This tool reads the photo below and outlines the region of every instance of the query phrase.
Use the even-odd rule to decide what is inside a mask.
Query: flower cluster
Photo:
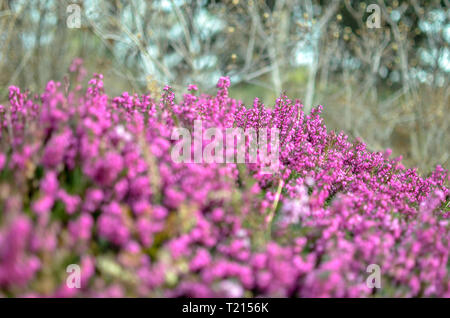
[[[216,96],[199,94],[193,84],[178,104],[170,87],[165,87],[161,98],[126,93],[112,99],[105,94],[101,75],[95,74],[84,90],[81,83],[86,72],[78,59],[70,68],[73,90],[51,80],[42,95],[33,95],[10,86],[9,105],[0,106],[0,296],[89,297],[141,296],[146,297],[354,297],[387,296],[414,297],[450,296],[449,252],[450,241],[448,172],[439,166],[426,178],[419,176],[416,170],[404,168],[399,159],[390,159],[390,152],[370,152],[360,139],[352,142],[342,133],[328,132],[320,117],[321,105],[308,115],[303,112],[301,102],[281,95],[272,107],[266,107],[256,98],[251,108],[228,95],[229,78],[220,78]],[[176,126],[192,127],[195,120],[202,120],[205,127],[274,128],[280,129],[279,168],[275,174],[261,174],[262,164],[228,163],[175,163],[169,154],[176,141],[171,140],[171,132]],[[81,288],[68,288],[66,267],[70,264],[79,264],[81,268]],[[377,263],[381,269],[381,289],[368,288],[366,267]]]

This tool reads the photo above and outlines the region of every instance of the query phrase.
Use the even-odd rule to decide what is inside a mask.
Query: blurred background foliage
[[[374,152],[392,147],[394,156],[403,155],[406,166],[417,167],[425,173],[438,163],[449,169],[450,149],[448,115],[449,110],[450,34],[449,0],[369,0],[365,1],[339,0],[320,1],[316,0],[191,0],[92,0],[86,1],[48,0],[0,0],[0,104],[6,103],[9,85],[17,85],[35,92],[41,91],[48,80],[63,80],[71,61],[76,57],[82,57],[89,72],[104,73],[107,93],[115,95],[125,91],[158,95],[163,85],[171,84],[180,99],[188,84],[197,84],[203,92],[214,93],[217,80],[222,75],[230,76],[232,84],[231,95],[250,105],[257,96],[267,105],[272,105],[283,91],[291,98],[301,98],[307,111],[319,103],[324,105],[324,120],[329,129],[343,130],[352,137],[360,137]],[[367,7],[375,3],[380,10],[380,28],[369,28],[366,23],[374,15]],[[80,12],[80,28],[69,28],[67,22]]]

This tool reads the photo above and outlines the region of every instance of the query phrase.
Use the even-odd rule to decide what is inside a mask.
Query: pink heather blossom
[[[302,103],[281,94],[269,108],[256,98],[250,106],[229,96],[230,79],[220,77],[215,95],[198,94],[196,85],[190,85],[181,100],[177,100],[171,86],[165,86],[160,97],[125,92],[116,97],[106,95],[102,74],[95,74],[84,89],[83,82],[86,72],[79,58],[69,67],[76,82],[67,93],[59,82],[50,81],[42,94],[36,97],[14,86],[9,87],[9,106],[0,106],[0,294],[29,297],[120,297],[124,296],[157,297],[450,297],[450,275],[449,268],[450,238],[449,173],[439,165],[425,178],[415,169],[403,167],[400,158],[391,158],[391,149],[372,153],[360,139],[352,140],[342,132],[328,131],[321,118],[322,106],[315,107],[310,114],[304,113]],[[192,132],[195,120],[203,120],[203,131],[209,127],[250,129],[277,128],[280,133],[279,170],[272,174],[263,174],[261,162],[237,164],[177,163],[171,158],[171,150],[175,143],[171,138],[173,128],[182,126]],[[81,265],[81,289],[70,289],[65,285],[66,266],[69,261]],[[372,263],[381,267],[382,288],[374,290],[366,287],[367,267]],[[50,267],[54,275],[44,280]],[[226,150],[235,155],[236,149]]]
[[[0,171],[4,168],[6,161],[6,155],[2,153],[0,153]]]

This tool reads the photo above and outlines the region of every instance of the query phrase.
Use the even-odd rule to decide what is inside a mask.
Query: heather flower
[[[60,189],[58,193],[58,199],[60,200],[64,203],[66,212],[69,214],[72,214],[76,212],[78,207],[80,203],[80,199],[78,196],[69,194],[64,190]]]
[[[49,168],[54,168],[63,161],[65,152],[69,144],[70,135],[72,134],[68,130],[67,133],[55,136],[50,140],[48,144],[45,148],[43,157],[42,161],[45,166]]]
[[[84,200],[83,207],[84,205],[84,210],[88,211],[89,212],[94,212],[100,205],[104,197],[104,194],[102,190],[97,188],[94,188],[87,190]]]
[[[6,155],[2,153],[0,153],[0,171],[4,168],[6,161]]]
[[[123,158],[119,155],[111,152],[106,154],[104,158],[98,160],[94,163],[93,167],[86,167],[86,173],[92,177],[98,184],[102,186],[109,185],[116,179],[123,168]]]
[[[427,178],[403,166],[400,158],[390,158],[391,151],[371,152],[361,140],[353,141],[343,133],[328,131],[321,117],[322,105],[305,115],[301,102],[281,95],[270,108],[256,98],[249,108],[229,95],[230,80],[225,77],[219,78],[216,95],[197,94],[195,85],[188,86],[188,91],[177,103],[173,90],[166,85],[161,97],[124,93],[114,98],[106,95],[102,75],[95,74],[84,92],[80,82],[85,74],[81,60],[75,60],[69,69],[77,82],[74,90],[66,92],[60,83],[50,81],[38,99],[12,85],[9,91],[9,106],[0,108],[0,294],[17,296],[100,297],[138,296],[145,297],[371,297],[448,297],[450,293],[450,275],[448,268],[450,245],[448,171],[439,165]],[[201,134],[210,127],[250,129],[275,128],[279,129],[279,148],[278,169],[272,174],[263,173],[263,163],[175,163],[171,157],[173,129],[180,125],[191,131],[196,120],[202,120]],[[69,289],[62,279],[66,273],[64,267],[69,260],[78,263],[82,270],[82,289]],[[368,264],[378,264],[382,270],[383,289],[371,290],[366,285]],[[60,273],[48,278],[47,269]]]
[[[98,231],[100,236],[106,239],[112,243],[120,246],[126,243],[129,238],[130,234],[128,230],[123,222],[123,219],[119,216],[108,213],[105,213],[100,216],[98,220]]]
[[[50,212],[51,209],[54,204],[55,201],[53,196],[49,195],[45,195],[33,203],[33,205],[32,209],[39,215],[45,215]]]
[[[92,228],[94,224],[94,221],[91,215],[84,213],[77,219],[73,221],[69,222],[68,228],[71,235],[75,242],[76,241],[80,240],[82,241],[87,241],[91,238]]]

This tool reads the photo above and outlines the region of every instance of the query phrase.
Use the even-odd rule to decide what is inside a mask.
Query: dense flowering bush
[[[80,85],[85,71],[77,59],[71,67],[71,79],[64,84],[49,82],[43,94],[35,96],[10,86],[9,105],[0,107],[0,296],[76,296],[99,297],[129,296],[174,297],[238,297],[271,296],[285,297],[450,296],[449,250],[450,242],[448,172],[438,166],[427,178],[420,177],[415,170],[403,167],[398,159],[391,159],[388,152],[369,152],[362,141],[351,142],[343,133],[327,132],[320,116],[321,105],[305,116],[300,101],[293,101],[282,95],[272,108],[266,108],[256,98],[253,107],[248,108],[228,96],[229,79],[221,77],[216,96],[200,95],[193,84],[178,104],[170,87],[166,87],[160,99],[125,93],[112,99],[105,94],[101,75],[94,75],[86,90]],[[261,174],[261,164],[198,164],[175,163],[171,158],[171,132],[175,126],[192,127],[194,119],[201,119],[205,127],[277,127],[280,131],[279,171],[274,174]],[[368,289],[366,267],[376,263],[381,267],[382,289]],[[79,264],[81,268],[81,289],[70,289],[66,283],[68,264]]]

